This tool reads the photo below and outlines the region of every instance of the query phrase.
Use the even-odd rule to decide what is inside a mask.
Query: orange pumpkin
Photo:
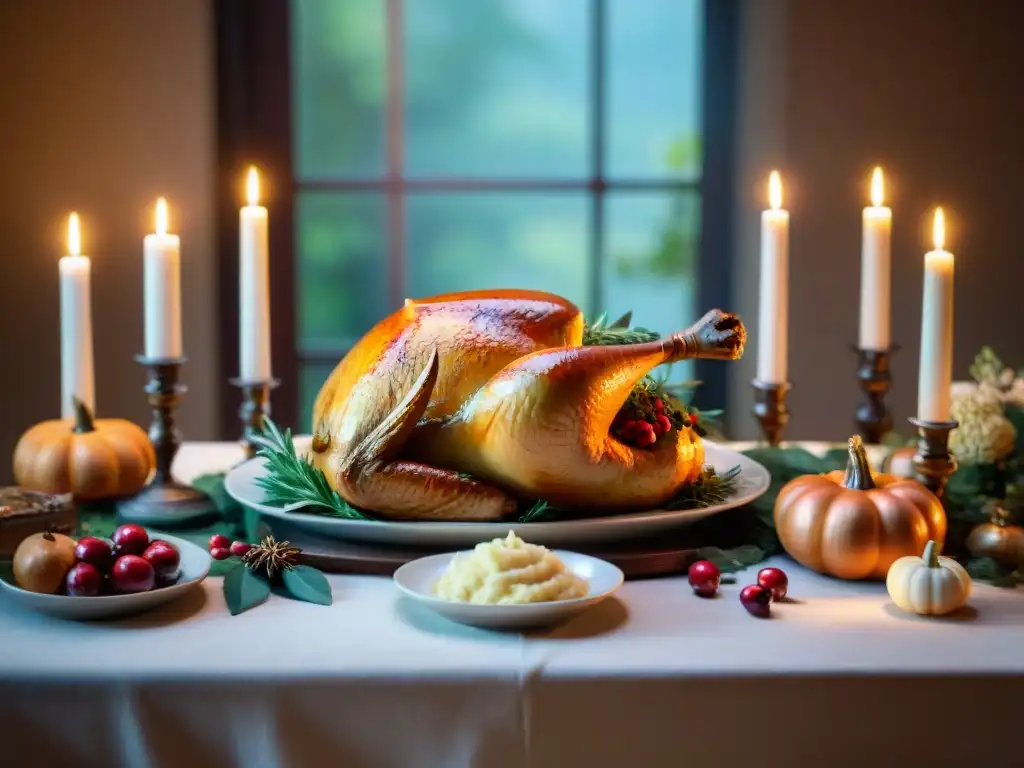
[[[849,440],[849,456],[846,470],[796,478],[781,489],[774,508],[776,530],[785,549],[798,562],[816,571],[846,579],[867,579],[884,580],[891,564],[901,557],[919,554],[930,539],[944,544],[947,527],[946,515],[939,499],[917,481],[872,472],[860,436]]]
[[[74,420],[49,420],[33,426],[22,435],[14,450],[13,469],[17,484],[27,489],[53,494],[72,493],[76,499],[87,500],[106,499],[132,495],[144,487],[155,467],[155,453],[147,434],[135,424],[123,419],[95,419],[85,404],[76,399]]]

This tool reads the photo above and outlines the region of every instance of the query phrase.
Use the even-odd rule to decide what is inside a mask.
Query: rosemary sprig
[[[631,318],[631,312],[612,323],[608,323],[604,313],[593,322],[584,326],[583,341],[583,346],[610,345],[619,345],[646,342],[656,340],[661,337],[658,333],[641,327],[630,328],[628,324]]]
[[[296,454],[290,428],[283,432],[271,419],[266,418],[263,435],[254,436],[253,440],[259,447],[257,455],[265,459],[267,464],[267,473],[256,479],[256,483],[266,494],[265,503],[275,506],[287,506],[305,502],[308,506],[293,511],[362,520],[373,520],[371,516],[347,503],[328,483],[324,474],[307,459]]]

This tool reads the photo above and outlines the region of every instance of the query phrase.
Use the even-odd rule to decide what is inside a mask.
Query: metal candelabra
[[[957,421],[936,422],[926,421],[915,418],[908,419],[918,430],[917,450],[913,458],[913,463],[916,479],[923,484],[937,496],[942,497],[948,480],[958,466],[954,456],[950,453],[948,445],[950,432],[959,426]]]
[[[247,458],[251,458],[255,455],[257,447],[252,440],[252,436],[261,434],[263,430],[264,420],[271,412],[270,399],[270,392],[280,384],[279,380],[272,378],[261,380],[248,380],[237,378],[231,380],[231,384],[242,390],[242,402],[239,409],[238,414],[242,422],[242,435],[239,441]]]
[[[885,350],[855,348],[858,355],[858,377],[864,398],[856,410],[856,421],[857,431],[868,444],[880,444],[885,435],[893,429],[893,418],[884,402],[884,398],[891,387],[892,379],[890,368],[891,357],[898,349],[897,345]]]
[[[788,382],[778,383],[768,383],[755,379],[752,383],[755,394],[755,401],[753,412],[760,424],[764,436],[769,445],[776,446],[780,443],[783,430],[789,419],[789,414],[786,404],[786,395],[791,386]]]
[[[139,354],[134,359],[148,369],[149,381],[145,388],[152,411],[152,421],[148,433],[156,455],[156,470],[150,483],[141,492],[117,505],[121,518],[138,522],[169,523],[184,521],[210,513],[215,509],[212,501],[206,494],[173,479],[171,472],[173,461],[182,443],[182,437],[175,420],[175,412],[187,388],[179,382],[180,370],[187,358],[151,358]]]

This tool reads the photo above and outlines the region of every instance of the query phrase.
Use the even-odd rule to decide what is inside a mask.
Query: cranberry
[[[655,411],[659,414],[664,412],[664,403],[660,398],[656,398],[653,402],[653,407]]]
[[[740,593],[740,601],[749,613],[760,618],[767,618],[770,614],[771,591],[759,585],[755,584],[744,587]]]
[[[66,575],[65,584],[67,594],[74,597],[92,597],[98,595],[103,583],[103,576],[98,568],[88,562],[77,562]]]
[[[222,547],[214,547],[210,549],[210,554],[214,560],[224,560],[230,557],[230,549]]]
[[[151,564],[145,558],[135,555],[125,555],[118,558],[112,567],[110,577],[112,585],[117,592],[124,593],[135,593],[148,591],[153,588],[155,581],[155,573]]]
[[[658,414],[656,418],[656,431],[660,434],[666,434],[670,432],[672,428],[672,424],[669,418],[663,414]]]
[[[142,556],[153,568],[156,579],[162,586],[175,582],[180,574],[180,556],[178,552],[169,542],[158,540],[151,543]]]
[[[773,600],[778,601],[786,597],[788,586],[788,578],[784,571],[778,568],[772,567],[767,567],[760,570],[757,576],[757,584],[770,591],[772,595]]]
[[[720,570],[713,562],[706,560],[701,560],[692,564],[688,571],[688,581],[696,594],[703,597],[710,597],[715,594],[720,584],[721,574]]]
[[[241,557],[248,553],[253,545],[249,543],[241,541],[233,541],[230,546],[230,554],[234,556]]]
[[[638,447],[645,448],[655,443],[657,439],[653,426],[649,423],[644,421],[640,421],[636,430],[636,444]]]
[[[149,536],[147,532],[142,526],[135,524],[126,524],[117,528],[112,536],[115,556],[130,555],[141,555],[149,544]]]
[[[230,546],[230,540],[223,534],[213,534],[209,540],[208,547],[211,552],[215,549],[228,549]]]
[[[75,548],[74,555],[76,562],[87,563],[102,572],[106,572],[110,567],[113,561],[113,552],[112,545],[107,540],[91,536],[87,536],[80,539]]]

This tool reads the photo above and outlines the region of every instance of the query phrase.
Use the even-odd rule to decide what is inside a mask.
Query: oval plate
[[[59,618],[75,620],[88,620],[105,619],[135,614],[152,609],[178,599],[199,586],[209,573],[212,561],[209,553],[191,542],[160,532],[151,532],[151,538],[165,540],[179,551],[181,572],[178,583],[142,593],[88,597],[77,597],[36,593],[25,590],[5,578],[0,578],[0,586],[7,599],[28,609]]]
[[[457,553],[447,553],[420,558],[404,565],[396,571],[393,578],[397,586],[406,596],[448,619],[459,623],[487,629],[516,630],[551,626],[566,621],[613,594],[623,583],[623,572],[614,565],[603,560],[583,554],[554,550],[554,554],[575,574],[588,582],[591,591],[583,598],[525,604],[495,605],[464,603],[437,598],[432,593],[433,585],[442,575]]]
[[[560,521],[523,523],[509,522],[372,521],[347,519],[307,513],[302,508],[288,510],[264,504],[264,491],[255,483],[265,472],[263,458],[252,459],[232,469],[225,478],[225,489],[236,501],[267,516],[284,520],[312,533],[331,538],[407,546],[442,547],[468,547],[489,539],[505,536],[511,530],[528,542],[549,546],[611,541],[652,535],[685,525],[722,511],[747,504],[762,495],[769,487],[770,475],[763,466],[742,454],[705,441],[706,464],[723,473],[738,465],[741,471],[733,494],[724,503],[699,509],[670,511],[657,510]]]

